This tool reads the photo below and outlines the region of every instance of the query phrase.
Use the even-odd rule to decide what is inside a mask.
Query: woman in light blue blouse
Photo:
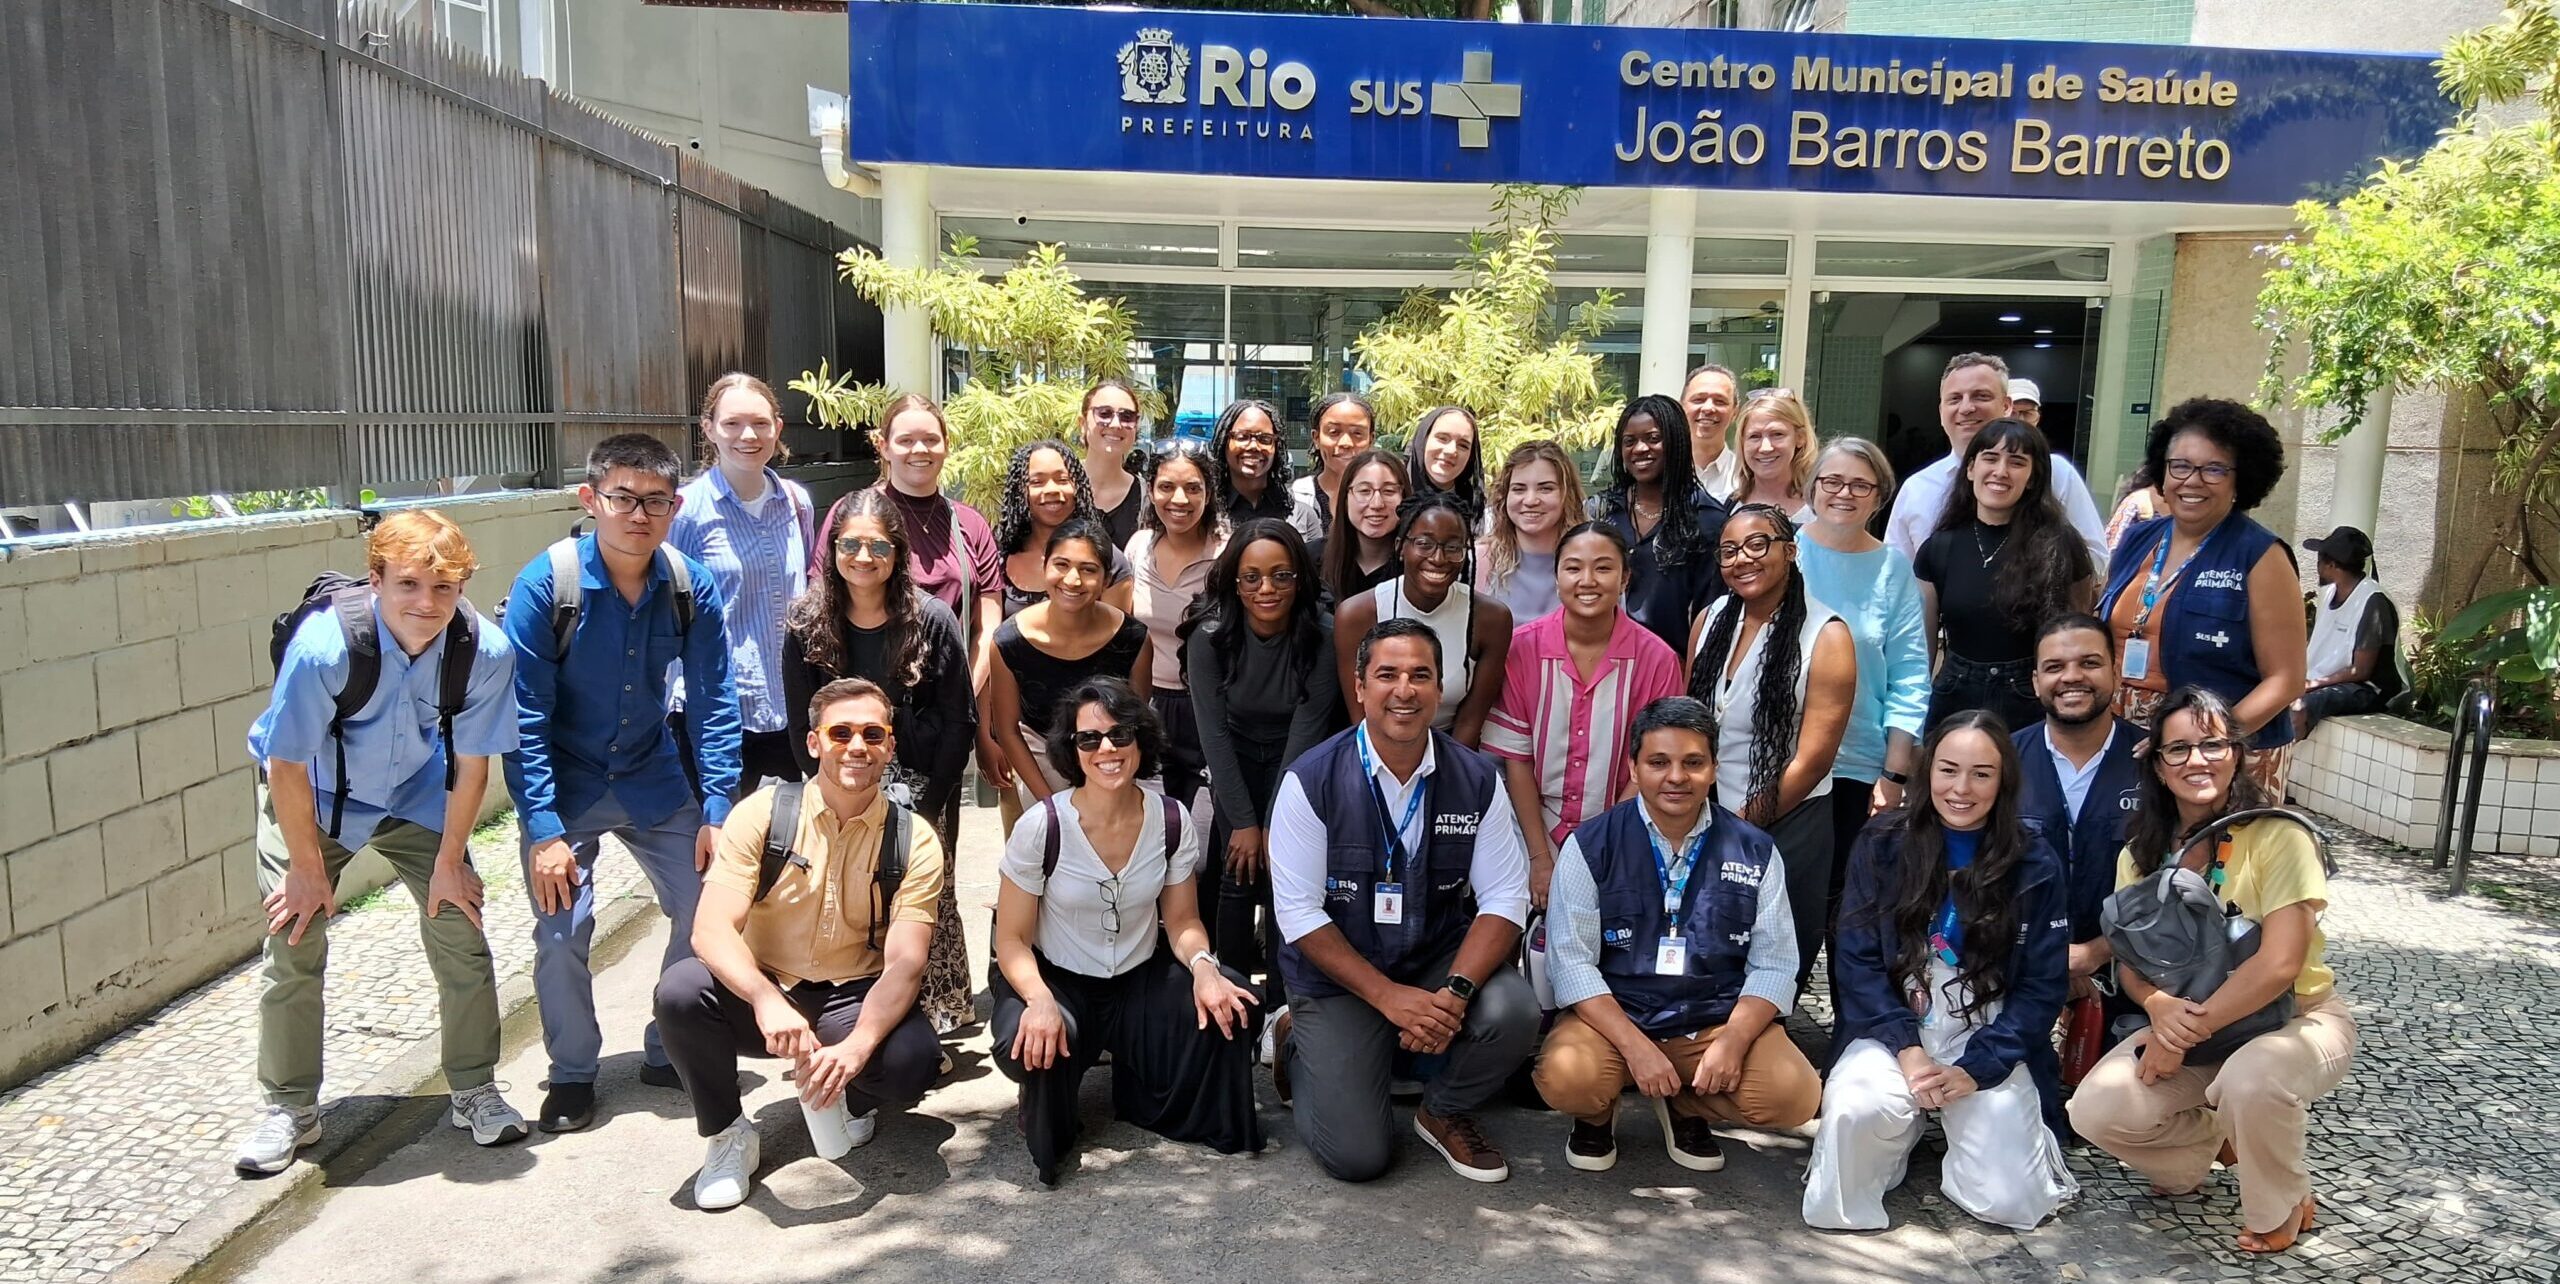
[[[1829,443],[1817,459],[1808,498],[1813,519],[1804,525],[1798,557],[1809,595],[1841,612],[1852,633],[1858,665],[1854,705],[1833,769],[1834,850],[1847,853],[1870,814],[1901,805],[1930,697],[1931,681],[1920,592],[1910,561],[1870,533],[1870,522],[1889,502],[1895,481],[1887,458],[1872,441],[1844,436]],[[1838,903],[1846,860],[1834,863],[1825,920]]]
[[[705,470],[685,486],[668,541],[712,570],[728,606],[724,623],[743,724],[742,789],[751,790],[763,778],[798,779],[799,771],[789,740],[783,650],[789,605],[805,588],[814,527],[812,499],[803,487],[783,480],[771,466],[785,457],[781,436],[783,417],[778,397],[762,379],[734,371],[715,380],[704,397],[700,418]]]

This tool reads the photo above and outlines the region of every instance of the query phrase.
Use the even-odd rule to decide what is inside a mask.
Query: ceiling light
[[[2033,333],[2040,336],[2048,336],[2055,333],[2054,329],[2049,327],[2039,327],[2034,330]]]
[[[2004,324],[2017,324],[2023,321],[2022,315],[2015,313],[2003,313],[1997,319]]]
[[[2032,346],[2037,349],[2049,349],[2054,345],[2050,342],[2037,342]]]

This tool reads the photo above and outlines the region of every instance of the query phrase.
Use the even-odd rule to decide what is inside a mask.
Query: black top
[[[1099,515],[1108,536],[1116,547],[1125,549],[1139,529],[1140,518],[1146,503],[1146,487],[1143,481],[1134,478],[1121,503],[1114,508],[1100,510]]]
[[[1334,595],[1331,584],[1319,585],[1327,607],[1333,608],[1401,575],[1403,571],[1401,559],[1391,546],[1388,557],[1374,570],[1362,570],[1355,554],[1349,566],[1349,582],[1340,596]],[[1310,561],[1322,571],[1329,538],[1309,542]],[[1359,538],[1354,531],[1352,538]]]
[[[1332,620],[1320,619],[1322,642],[1296,672],[1288,662],[1287,633],[1265,640],[1248,628],[1231,670],[1219,654],[1215,627],[1199,627],[1185,643],[1186,685],[1190,688],[1218,814],[1234,829],[1261,827],[1269,821],[1256,805],[1257,794],[1244,778],[1243,754],[1271,764],[1269,784],[1276,788],[1276,776],[1287,764],[1331,734],[1342,713],[1332,642]]]
[[[974,744],[977,712],[965,646],[955,614],[939,600],[925,594],[918,620],[925,642],[923,681],[910,684],[891,670],[888,629],[847,628],[847,654],[840,670],[825,669],[809,661],[798,632],[786,633],[783,673],[789,742],[805,778],[817,769],[806,743],[811,726],[807,706],[812,695],[826,683],[842,677],[862,677],[878,683],[891,698],[898,766],[910,777],[922,777],[916,785],[917,810],[928,817],[940,816],[959,785]]]
[[[2030,659],[2034,653],[2033,630],[2015,628],[1993,599],[1995,584],[2010,566],[2006,544],[2012,528],[1975,521],[1936,532],[1922,544],[1914,560],[1916,578],[1935,587],[1938,624],[1949,652],[1975,663],[1999,663]]]
[[[1008,619],[1029,606],[1047,599],[1045,584],[1035,589],[1023,589],[1013,584],[1008,570],[1000,576],[1002,595],[1002,618]],[[1133,566],[1117,544],[1107,549],[1106,589],[1120,585],[1133,577]]]
[[[1247,521],[1258,518],[1289,521],[1296,507],[1287,487],[1266,483],[1259,501],[1248,501],[1239,490],[1231,490],[1227,505],[1227,511],[1233,523],[1240,526]]]
[[[1147,640],[1147,627],[1132,614],[1125,613],[1119,630],[1097,650],[1080,658],[1058,658],[1042,650],[1023,634],[1017,620],[1009,618],[1000,625],[994,643],[1013,677],[1018,691],[1021,725],[1047,740],[1051,735],[1056,703],[1076,684],[1096,675],[1128,679]]]
[[[1730,511],[1729,506],[1700,488],[1691,497],[1700,543],[1677,564],[1666,567],[1661,562],[1662,521],[1639,538],[1628,506],[1612,503],[1608,493],[1594,498],[1590,506],[1595,519],[1617,528],[1631,545],[1624,610],[1669,646],[1676,655],[1686,656],[1690,626],[1698,610],[1725,593],[1715,549]]]

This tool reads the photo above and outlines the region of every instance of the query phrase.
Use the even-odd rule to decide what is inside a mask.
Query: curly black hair
[[[1028,482],[1031,457],[1046,449],[1059,454],[1075,486],[1076,508],[1068,520],[1085,519],[1100,523],[1090,479],[1076,451],[1059,438],[1042,438],[1017,447],[1009,460],[1001,497],[1001,509],[994,534],[1000,553],[1007,555],[1023,551],[1039,533],[1029,511]]]
[[[1231,470],[1224,467],[1230,453],[1232,437],[1238,421],[1248,413],[1259,413],[1266,419],[1278,441],[1266,486],[1277,495],[1281,508],[1279,515],[1285,518],[1294,511],[1294,497],[1289,493],[1293,477],[1289,449],[1280,415],[1270,403],[1254,399],[1239,399],[1228,404],[1215,421],[1210,440],[1211,451],[1221,463],[1221,486],[1218,497],[1221,510],[1231,510],[1237,501]]]
[[[1920,777],[1902,811],[1873,821],[1858,841],[1861,856],[1894,828],[1902,831],[1899,858],[1867,915],[1890,942],[1884,970],[1896,993],[1909,994],[1926,987],[1932,923],[1951,897],[1963,929],[1955,979],[1970,990],[1957,1019],[1970,1020],[1989,1010],[2009,992],[2008,965],[2018,927],[2015,878],[2033,842],[2022,820],[2019,761],[2006,724],[1987,710],[1965,710],[1944,719],[1926,740],[1920,759]],[[1944,824],[1931,799],[1926,785],[1940,747],[1950,736],[1968,730],[1981,732],[1993,745],[2001,763],[2001,780],[1974,859],[1963,871],[1947,870]]]
[[[2015,505],[2003,542],[1997,547],[1992,603],[2013,630],[2031,636],[2048,618],[2075,610],[2077,587],[2095,573],[2088,545],[2065,515],[2053,486],[2053,455],[2041,431],[2019,419],[2000,418],[1982,426],[1965,448],[1943,511],[1932,532],[1966,529],[1977,519],[1977,507],[1969,471],[1976,457],[1993,449],[2024,455],[2030,462],[2029,484]]]
[[[1803,651],[1798,642],[1809,610],[1802,569],[1791,561],[1777,610],[1761,634],[1762,660],[1754,700],[1750,766],[1745,795],[1745,810],[1770,809],[1764,820],[1773,824],[1775,803],[1786,766],[1792,761],[1801,724],[1798,684],[1803,671]],[[1733,609],[1719,612],[1701,639],[1691,674],[1688,694],[1708,704],[1712,723],[1721,729],[1721,711],[1715,700],[1745,613],[1744,605],[1735,594]],[[1762,520],[1782,545],[1793,545],[1795,527],[1787,514],[1771,504],[1749,503],[1736,508],[1726,523],[1727,536],[1747,517]]]
[[[1651,419],[1661,431],[1663,512],[1656,530],[1656,566],[1665,568],[1686,565],[1692,557],[1711,557],[1691,498],[1698,486],[1689,437],[1687,416],[1677,401],[1658,393],[1633,398],[1621,412],[1613,436],[1611,482],[1602,496],[1602,517],[1623,515],[1631,530],[1634,525],[1632,498],[1635,483],[1625,464],[1625,443],[1630,424],[1639,418]]]
[[[2167,456],[2172,439],[2189,432],[2198,433],[2230,456],[2234,466],[2235,512],[2249,512],[2263,502],[2280,481],[2285,468],[2283,443],[2278,433],[2263,416],[2243,403],[2221,398],[2194,397],[2173,406],[2155,428],[2146,445],[2144,467],[2157,486],[2167,484]]]
[[[1157,776],[1165,742],[1163,725],[1151,706],[1121,678],[1104,676],[1086,679],[1062,694],[1049,725],[1056,730],[1044,746],[1051,765],[1072,788],[1085,784],[1085,772],[1075,741],[1076,723],[1084,706],[1099,704],[1114,723],[1133,726],[1141,760],[1133,781]]]
[[[1447,495],[1456,501],[1471,531],[1480,524],[1486,505],[1484,481],[1483,440],[1479,419],[1473,411],[1458,405],[1443,405],[1424,412],[1408,441],[1406,457],[1411,484],[1416,492]],[[1434,426],[1443,418],[1452,414],[1464,416],[1473,439],[1468,459],[1452,484],[1444,489],[1431,480],[1424,458],[1424,449]]]
[[[1161,535],[1165,528],[1152,500],[1152,489],[1160,469],[1168,460],[1183,459],[1199,470],[1204,483],[1203,518],[1213,532],[1228,520],[1219,499],[1226,485],[1223,462],[1198,438],[1175,437],[1136,445],[1127,455],[1122,466],[1144,487],[1147,500],[1141,507],[1139,529]]]

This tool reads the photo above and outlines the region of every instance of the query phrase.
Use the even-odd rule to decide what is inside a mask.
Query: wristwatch
[[[1465,976],[1453,973],[1445,978],[1441,988],[1447,990],[1464,1002],[1471,1002],[1477,993],[1477,986]]]
[[[1898,786],[1905,786],[1909,784],[1910,778],[1908,774],[1894,771],[1888,768],[1880,772],[1881,778]]]

